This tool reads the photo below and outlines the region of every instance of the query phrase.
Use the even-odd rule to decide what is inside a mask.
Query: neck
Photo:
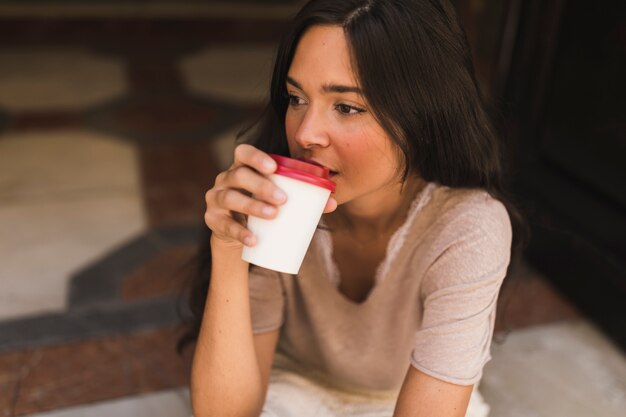
[[[393,233],[404,221],[410,206],[415,197],[425,186],[426,182],[420,179],[409,179],[403,185],[399,183],[391,187],[387,193],[369,196],[341,205],[332,215],[332,224],[335,229],[340,229],[351,234],[355,237],[364,237],[379,236],[386,233]]]

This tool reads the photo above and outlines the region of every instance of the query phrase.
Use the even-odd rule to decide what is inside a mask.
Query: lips
[[[302,158],[297,158],[300,160],[307,163],[328,169],[331,176],[337,175],[339,173],[338,172],[323,164],[317,161],[312,159]]]

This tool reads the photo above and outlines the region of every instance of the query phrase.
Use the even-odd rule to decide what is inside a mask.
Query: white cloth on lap
[[[382,395],[378,392],[368,393],[364,391],[358,393],[340,390],[323,384],[292,371],[277,369],[273,369],[271,376],[266,400],[261,417],[392,417],[396,401],[396,395]],[[478,390],[474,388],[465,417],[487,417],[489,413],[489,406],[484,401]]]

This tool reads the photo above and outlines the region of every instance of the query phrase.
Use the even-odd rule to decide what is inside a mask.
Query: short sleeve
[[[252,326],[254,334],[262,333],[277,329],[283,324],[284,318],[284,292],[281,280],[281,273],[263,268],[254,266],[250,268],[249,277],[249,289]]]
[[[507,211],[501,203],[489,197],[481,199],[479,204],[467,204],[460,214],[448,220],[439,240],[440,251],[426,272],[422,285],[423,313],[421,326],[416,335],[415,347],[411,355],[411,364],[420,371],[442,380],[461,385],[475,384],[481,379],[484,364],[490,359],[490,347],[493,334],[498,293],[510,260],[511,228]]]

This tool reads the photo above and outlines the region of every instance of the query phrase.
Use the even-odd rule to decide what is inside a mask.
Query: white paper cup
[[[272,155],[280,168],[268,178],[287,194],[287,202],[278,208],[278,214],[274,219],[270,220],[249,216],[247,226],[256,238],[256,245],[253,247],[243,246],[242,259],[250,263],[269,269],[291,274],[297,274],[317,226],[334,185],[328,178],[328,169],[293,159]]]

